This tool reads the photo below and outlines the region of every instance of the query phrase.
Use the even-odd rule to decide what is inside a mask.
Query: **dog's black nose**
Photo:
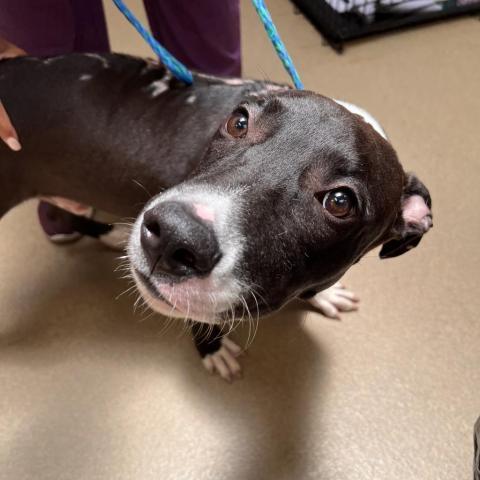
[[[168,201],[159,204],[145,212],[141,229],[141,243],[152,271],[159,271],[178,276],[201,276],[210,273],[221,257],[221,253],[212,224],[203,221],[195,215],[188,205],[178,202]]]

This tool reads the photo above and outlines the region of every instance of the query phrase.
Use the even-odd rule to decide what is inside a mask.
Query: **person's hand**
[[[12,124],[8,115],[0,99],[0,137],[12,150],[17,151],[21,149],[21,148],[16,131]],[[25,51],[0,37],[0,60],[25,55]]]
[[[0,59],[11,58],[26,55],[26,52],[22,49],[16,46],[0,36]]]
[[[0,137],[6,144],[10,149],[14,151],[18,151],[21,149],[21,145],[18,139],[18,136],[15,129],[11,123],[10,119],[3,105],[0,100]]]

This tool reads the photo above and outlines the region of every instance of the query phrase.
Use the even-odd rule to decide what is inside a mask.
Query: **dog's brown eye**
[[[338,189],[340,190],[333,190],[329,192],[324,196],[323,201],[323,207],[332,215],[340,218],[345,217],[351,213],[354,207],[354,201],[350,192],[347,190]]]
[[[248,117],[245,113],[241,112],[234,112],[227,122],[226,127],[228,134],[235,138],[240,138],[244,137],[247,133],[248,129]]]

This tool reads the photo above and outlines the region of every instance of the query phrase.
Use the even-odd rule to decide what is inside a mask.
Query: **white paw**
[[[336,319],[340,319],[340,313],[358,310],[359,299],[354,293],[348,290],[342,285],[338,283],[329,288],[316,294],[315,296],[308,300],[311,305],[318,309],[320,313],[329,318]]]
[[[204,366],[210,374],[218,374],[225,380],[230,383],[234,380],[242,377],[242,371],[241,366],[237,359],[243,353],[242,349],[227,337],[223,337],[221,342],[222,346],[219,350],[212,354],[207,355],[201,360]]]

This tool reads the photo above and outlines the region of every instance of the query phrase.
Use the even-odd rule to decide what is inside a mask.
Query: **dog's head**
[[[395,256],[416,245],[431,225],[430,200],[428,192],[416,177],[404,172],[393,149],[377,125],[330,99],[310,92],[288,91],[247,98],[220,127],[198,167],[185,182],[153,198],[136,221],[129,244],[129,256],[136,281],[142,294],[152,308],[164,314],[213,323],[225,321],[234,314],[238,317],[270,313],[306,290],[328,288],[369,250],[382,244],[381,257]]]

